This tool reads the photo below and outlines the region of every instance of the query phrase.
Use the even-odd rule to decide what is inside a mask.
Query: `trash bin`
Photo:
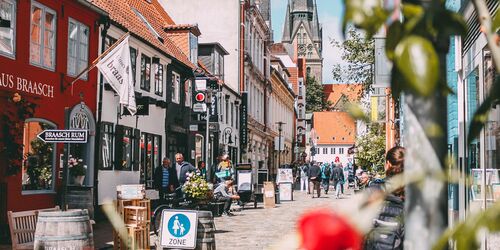
[[[276,188],[275,195],[275,202],[276,204],[280,204],[280,197],[279,188]]]

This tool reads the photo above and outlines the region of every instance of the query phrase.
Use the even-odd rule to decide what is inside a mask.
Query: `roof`
[[[222,54],[225,55],[229,55],[229,52],[218,42],[211,42],[209,43],[198,43],[198,47],[213,47],[217,48],[222,51]]]
[[[276,55],[276,57],[277,57],[283,62],[284,66],[288,68],[297,67],[297,66],[288,55]]]
[[[164,25],[170,21],[164,19],[169,15],[161,14],[156,7],[159,4],[150,4],[143,0],[116,0],[112,1],[104,0],[87,0],[91,3],[108,12],[111,20],[129,31],[138,38],[145,41],[179,62],[192,69],[196,68],[194,64],[192,64],[187,56],[173,43],[171,39],[167,37],[167,33],[163,29]],[[152,33],[146,25],[135,13],[132,8],[136,9],[150,24],[154,30],[161,36],[163,43]]]
[[[164,30],[167,31],[190,31],[195,35],[199,36],[201,33],[197,25],[185,24],[174,24],[176,25],[168,24],[168,23],[164,25]]]
[[[355,144],[356,127],[355,122],[350,115],[346,112],[337,112],[313,112],[313,127],[318,138],[317,144],[336,144],[340,145],[349,144]]]
[[[362,90],[363,89],[361,84],[324,84],[323,87],[324,94],[327,99],[327,101],[329,101],[335,105],[341,100],[342,96],[346,96],[348,100],[352,102],[357,101],[361,98]]]

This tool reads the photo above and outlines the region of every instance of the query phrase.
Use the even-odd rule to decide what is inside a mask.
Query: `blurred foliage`
[[[343,83],[350,82],[359,83],[363,85],[363,90],[361,94],[371,90],[373,81],[374,50],[374,39],[365,39],[359,31],[352,27],[347,29],[347,36],[345,40],[341,42],[336,40],[332,40],[331,43],[334,47],[338,48],[341,52],[341,59],[348,64],[337,64],[333,65],[332,74],[335,81]]]
[[[368,171],[381,173],[385,169],[383,168],[385,161],[385,132],[383,126],[377,123],[370,124],[369,132],[357,138],[356,143],[357,150],[355,162],[357,166],[359,166]]]

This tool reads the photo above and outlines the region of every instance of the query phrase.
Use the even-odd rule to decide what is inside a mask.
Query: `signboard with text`
[[[38,138],[47,143],[87,143],[88,134],[88,130],[45,130],[36,136],[38,137]]]
[[[248,93],[245,92],[241,94],[240,117],[240,126],[241,124],[240,131],[240,143],[243,145],[247,145],[248,141],[248,132],[247,128],[248,116]]]
[[[197,213],[192,211],[178,210],[169,210],[166,209],[162,211],[160,234],[160,245],[167,248],[186,249],[195,249],[196,245],[197,233]]]

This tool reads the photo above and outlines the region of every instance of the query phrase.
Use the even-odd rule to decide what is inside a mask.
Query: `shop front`
[[[51,207],[59,204],[59,195],[63,178],[62,167],[67,165],[68,159],[64,154],[64,146],[74,158],[82,159],[77,163],[84,168],[84,186],[93,187],[93,166],[95,125],[94,118],[96,107],[96,89],[97,75],[95,71],[85,74],[71,86],[75,76],[87,67],[88,63],[97,57],[100,24],[106,14],[101,10],[91,7],[83,1],[21,1],[1,0],[0,5],[0,15],[2,22],[0,29],[0,92],[0,139],[0,194],[0,224],[6,225],[6,211],[19,211]],[[70,129],[70,128],[87,130],[89,135],[87,142],[77,146],[60,143],[47,143],[37,138],[38,134],[47,129]],[[16,15],[22,12],[26,15]]]

